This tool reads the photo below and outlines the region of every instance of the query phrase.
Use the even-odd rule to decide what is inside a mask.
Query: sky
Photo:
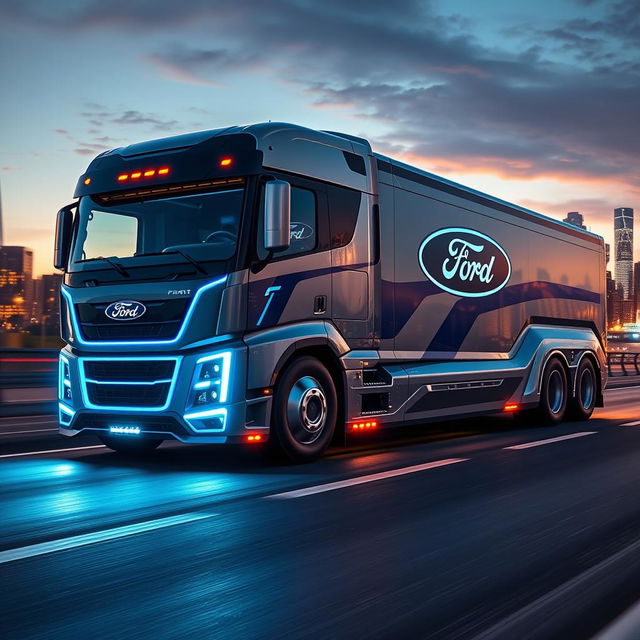
[[[51,273],[53,230],[56,210],[72,201],[76,180],[97,153],[133,142],[197,130],[272,120],[346,132],[369,138],[375,150],[472,187],[561,219],[571,210],[581,211],[589,228],[612,242],[613,207],[634,207],[640,217],[640,0],[607,1],[593,0],[320,0],[108,0],[0,0],[0,178],[6,243],[34,248],[36,273]],[[636,259],[640,259],[640,240],[636,242]]]

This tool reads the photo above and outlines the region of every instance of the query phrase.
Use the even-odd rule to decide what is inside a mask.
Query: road
[[[0,541],[1,629],[3,639],[60,638],[430,638],[588,638],[605,629],[606,640],[639,637],[627,631],[640,628],[640,545],[640,387],[607,390],[606,405],[590,421],[554,427],[522,427],[512,416],[425,426],[386,437],[367,435],[310,466],[272,466],[255,450],[225,450],[204,446],[163,445],[149,461],[126,460],[98,445],[92,438],[62,439],[49,416],[0,419],[0,497],[2,532]]]

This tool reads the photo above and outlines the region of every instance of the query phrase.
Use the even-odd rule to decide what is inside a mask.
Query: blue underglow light
[[[140,435],[141,431],[140,427],[130,426],[109,426],[109,432],[114,434],[133,435]]]
[[[191,301],[177,335],[173,339],[165,340],[129,341],[88,341],[83,338],[80,330],[73,301],[71,294],[65,286],[61,287],[61,291],[66,300],[73,331],[72,342],[84,345],[98,345],[106,347],[135,346],[145,345],[146,346],[164,346],[173,345],[177,343],[181,340],[192,317],[196,306],[199,299],[204,292],[218,285],[224,284],[228,276],[224,276],[204,285],[197,290]]]

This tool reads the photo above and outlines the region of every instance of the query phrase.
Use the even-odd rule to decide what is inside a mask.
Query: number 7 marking
[[[264,294],[266,298],[268,295],[268,300],[266,302],[256,326],[260,326],[270,305],[275,293],[281,289],[281,286],[272,286],[267,288]]]

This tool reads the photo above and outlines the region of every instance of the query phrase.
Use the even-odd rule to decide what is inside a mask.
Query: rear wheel
[[[568,400],[568,380],[566,370],[562,363],[559,359],[554,357],[549,360],[543,373],[541,384],[540,404],[536,412],[536,419],[546,425],[552,425],[559,424],[564,419],[567,408]]]
[[[583,358],[576,373],[575,394],[569,403],[568,416],[574,420],[586,420],[590,418],[594,410],[595,406],[597,391],[597,380],[595,367],[589,358]]]
[[[97,436],[107,447],[119,453],[131,456],[140,456],[151,453],[154,450],[161,444],[162,440],[143,437],[136,438],[127,436],[118,437],[105,434]]]
[[[277,454],[295,462],[307,462],[318,458],[324,453],[331,441],[335,430],[338,411],[335,385],[331,375],[323,364],[312,356],[303,356],[292,361],[284,370],[279,377],[275,388],[269,440],[272,450]]]

